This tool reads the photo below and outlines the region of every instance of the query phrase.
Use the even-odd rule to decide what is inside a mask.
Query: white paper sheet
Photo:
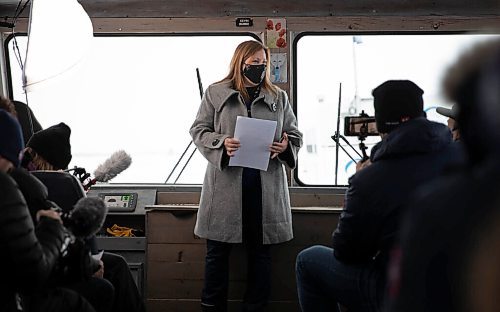
[[[266,171],[268,167],[270,156],[269,146],[272,144],[277,125],[276,121],[267,120],[238,116],[236,123],[234,137],[240,141],[240,148],[236,151],[234,156],[230,158],[229,166],[238,166],[258,169]]]

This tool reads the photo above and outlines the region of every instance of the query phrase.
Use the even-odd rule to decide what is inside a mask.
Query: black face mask
[[[263,80],[265,76],[266,65],[262,64],[263,65],[245,65],[245,70],[244,68],[243,74],[251,81],[256,84],[260,84]]]

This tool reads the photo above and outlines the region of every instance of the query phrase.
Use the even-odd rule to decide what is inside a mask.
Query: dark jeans
[[[82,296],[71,289],[59,287],[53,288],[49,287],[45,287],[42,289],[38,289],[35,293],[28,295],[17,296],[12,293],[6,293],[0,294],[0,312],[16,312],[20,311],[41,312],[55,311],[60,312],[96,312],[92,305]]]
[[[66,287],[75,291],[84,297],[94,308],[98,312],[106,312],[110,311],[113,302],[114,292],[114,287],[107,279],[92,276],[88,281],[84,281],[72,284]]]
[[[242,311],[263,311],[269,299],[271,284],[271,266],[270,245],[263,245],[262,224],[262,201],[260,175],[259,170],[245,168],[243,173],[242,218],[243,243],[247,254],[247,286],[243,301]],[[202,293],[202,305],[206,311],[227,311],[227,298],[229,279],[229,258],[231,250],[234,244],[210,240],[207,239],[207,250],[205,266],[205,274],[204,287]]]
[[[72,290],[64,288],[55,288],[53,289],[41,291],[29,299],[28,311],[37,312],[57,311],[62,312],[95,312],[94,308],[90,304],[87,300],[76,292]]]
[[[380,277],[383,273],[376,269],[373,264],[351,265],[346,265],[336,259],[332,248],[321,246],[313,246],[300,252],[296,261],[296,276],[300,306],[303,312],[340,311],[338,304],[347,307],[349,312],[364,311],[381,311],[381,296],[383,289],[380,284]]]
[[[101,259],[104,264],[104,278],[110,281],[114,288],[114,299],[111,311],[116,312],[130,311],[139,312],[144,312],[145,309],[143,301],[126,260],[122,256],[112,253],[104,252]]]
[[[227,311],[227,297],[229,281],[229,258],[230,252],[234,244],[215,241],[207,240],[207,251],[205,267],[205,275],[204,286],[202,294],[202,304],[216,307],[213,311]],[[243,301],[243,311],[262,311],[267,304],[269,298],[270,288],[271,263],[270,250],[269,245],[245,244],[247,255],[247,286]]]

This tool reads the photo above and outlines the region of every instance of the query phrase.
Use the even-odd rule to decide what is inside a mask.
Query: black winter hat
[[[412,118],[423,116],[423,90],[410,80],[390,80],[385,82],[373,90],[372,94],[374,98],[375,119],[379,133],[387,133],[395,129],[401,122],[401,118],[407,117]]]
[[[0,109],[0,155],[14,164],[15,167],[18,167],[20,162],[20,154],[24,148],[24,144],[21,127],[18,121],[9,113],[2,109]]]
[[[57,169],[66,169],[72,158],[70,140],[71,129],[64,123],[60,123],[43,130],[36,132],[27,143],[27,147],[31,148],[53,166]]]

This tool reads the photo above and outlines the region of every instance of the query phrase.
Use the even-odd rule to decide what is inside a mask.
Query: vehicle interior
[[[206,161],[193,144],[188,131],[196,115],[203,93],[209,85],[225,77],[234,48],[244,40],[260,40],[270,48],[272,81],[287,93],[304,138],[296,169],[287,168],[293,223],[294,239],[273,248],[272,293],[268,311],[299,311],[295,278],[295,257],[303,248],[319,244],[328,246],[342,210],[349,177],[355,173],[355,163],[381,139],[377,135],[363,134],[361,129],[348,129],[350,119],[374,115],[371,90],[387,79],[413,79],[424,89],[424,106],[428,118],[446,124],[446,118],[436,113],[437,106],[452,107],[441,95],[440,79],[459,54],[477,42],[500,36],[500,2],[496,0],[391,1],[387,0],[340,1],[314,0],[308,1],[130,0],[0,0],[0,95],[28,104],[44,128],[63,121],[72,127],[71,141],[73,157],[68,170],[85,184],[92,180],[94,170],[118,150],[125,150],[132,158],[131,165],[108,181],[92,181],[85,196],[102,198],[108,206],[108,214],[97,238],[99,248],[125,256],[149,311],[198,311],[204,271],[205,241],[193,234],[205,171]],[[238,246],[230,257],[229,311],[237,311],[245,289],[244,250]],[[81,27],[72,25],[76,19],[66,1],[81,5],[88,17]],[[37,8],[47,15],[36,19]]]

